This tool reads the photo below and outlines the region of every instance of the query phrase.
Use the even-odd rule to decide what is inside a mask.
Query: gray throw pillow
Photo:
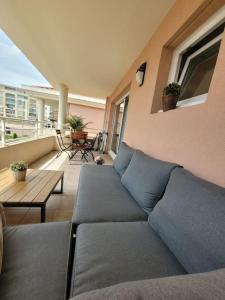
[[[153,211],[149,216],[149,222],[151,226],[173,253],[188,273],[203,272],[225,267],[225,189],[214,184],[208,182],[195,176],[189,172],[183,169],[175,169],[172,173],[164,195]]]
[[[122,142],[119,148],[118,154],[114,160],[113,165],[115,169],[119,174],[121,177],[127,168],[130,162],[134,152],[134,149],[128,146],[126,143]]]
[[[138,203],[146,212],[150,212],[162,196],[164,192],[170,176],[171,171],[179,165],[155,159],[143,153],[142,151],[136,150],[127,169],[123,175],[121,179],[122,183],[133,197]]]

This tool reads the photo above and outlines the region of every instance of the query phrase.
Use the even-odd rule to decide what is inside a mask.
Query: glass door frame
[[[124,102],[125,103],[124,108],[120,130],[120,132],[118,138],[119,143],[118,141],[117,149],[118,149],[120,144],[122,141],[124,135],[125,125],[127,113],[127,109],[129,100],[129,96],[130,92],[128,92],[114,104],[113,117],[112,127],[112,131],[110,143],[110,147],[109,154],[113,159],[116,157],[116,153],[112,150],[113,139],[114,137],[115,123],[118,116],[117,115],[117,108],[120,104]]]

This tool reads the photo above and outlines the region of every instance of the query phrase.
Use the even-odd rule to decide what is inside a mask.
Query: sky
[[[20,50],[9,38],[0,28],[0,83],[8,85],[11,85],[19,87],[23,84],[28,85],[32,85],[51,86],[48,82],[36,68],[32,64]]]

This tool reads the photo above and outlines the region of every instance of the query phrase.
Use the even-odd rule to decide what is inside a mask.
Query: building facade
[[[16,118],[27,119],[31,119],[33,120],[37,118],[37,100],[38,99],[33,96],[29,95],[29,94],[25,89],[4,85],[0,85],[0,116],[3,117]]]
[[[57,122],[58,116],[58,92],[52,88],[27,86],[21,87],[16,87],[0,84],[0,117],[11,118],[26,120],[36,120],[49,122],[53,121]],[[90,126],[97,130],[101,129],[103,125],[105,102],[103,99],[94,99],[71,94],[69,94],[68,101],[68,115],[80,115],[88,122],[90,122]]]
[[[56,128],[58,120],[59,98],[59,92],[51,88],[46,87],[28,86],[16,87],[0,84],[0,119],[5,120],[4,125],[6,133],[6,137],[11,138],[14,136],[19,137],[35,136],[35,128],[39,128],[39,134],[44,135],[43,128]],[[71,94],[68,95],[67,115],[78,115],[84,118],[85,122],[89,123],[87,129],[91,135],[96,135],[103,127],[104,114],[105,104],[105,100],[87,97]],[[37,126],[37,121],[39,122]]]
[[[224,174],[225,166],[225,79],[224,75],[225,65],[225,41],[224,32],[225,10],[224,1],[215,0],[211,1],[199,0],[179,0],[175,4],[137,58],[109,97],[106,105],[105,128],[108,133],[107,149],[115,155],[114,139],[124,130],[123,138],[128,144],[143,151],[151,156],[168,161],[175,161],[197,175],[225,187],[225,178]],[[162,92],[166,85],[174,80],[181,83],[183,92],[176,108],[167,112],[162,112]],[[129,101],[123,124],[118,134],[118,118],[117,114],[118,108],[128,94]],[[135,75],[138,69],[145,61],[147,65],[144,82],[142,86],[137,83]]]

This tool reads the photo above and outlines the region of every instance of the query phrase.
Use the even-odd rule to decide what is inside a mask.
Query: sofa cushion
[[[160,236],[184,267],[190,273],[210,271],[216,269],[225,267],[225,189],[203,180],[195,176],[183,169],[177,169],[172,172],[171,177],[166,190],[164,196],[149,216],[149,221],[152,227]]]
[[[119,148],[119,150],[116,156],[116,157],[113,162],[113,165],[115,169],[119,174],[121,177],[127,168],[131,160],[132,156],[134,152],[134,149],[128,146],[126,143],[122,142]]]
[[[169,179],[171,171],[178,165],[171,163],[159,160],[153,158],[148,156],[141,151],[137,150],[134,154],[128,167],[121,179],[122,183],[127,189],[140,206],[148,212],[151,211],[157,202],[162,196]]]
[[[24,225],[12,227],[6,227],[4,235],[4,251],[3,268],[0,283],[0,290],[1,300],[31,300],[49,299],[60,300],[65,299],[65,294],[67,275],[67,266],[69,246],[70,230],[71,226],[69,222],[57,222],[55,223],[50,223],[30,225]]]
[[[147,220],[148,216],[139,206],[123,186],[121,183],[120,177],[112,166],[84,165],[81,170],[78,189],[77,199],[73,217],[73,222],[77,224],[83,223],[98,222],[129,221]]]
[[[78,226],[76,244],[74,265],[73,269],[72,296],[92,290],[105,287],[122,282],[182,274],[186,273],[175,257],[170,251],[162,242],[160,238],[156,235],[147,222],[117,222],[113,223],[82,224]]]
[[[214,299],[221,300],[225,299],[225,288],[224,283],[225,273],[225,269],[223,269],[212,272],[180,276],[175,276],[157,279],[144,280],[132,282],[123,283],[106,288],[84,293],[73,298],[71,300],[122,300],[138,300],[142,299],[161,300],[210,300]]]

